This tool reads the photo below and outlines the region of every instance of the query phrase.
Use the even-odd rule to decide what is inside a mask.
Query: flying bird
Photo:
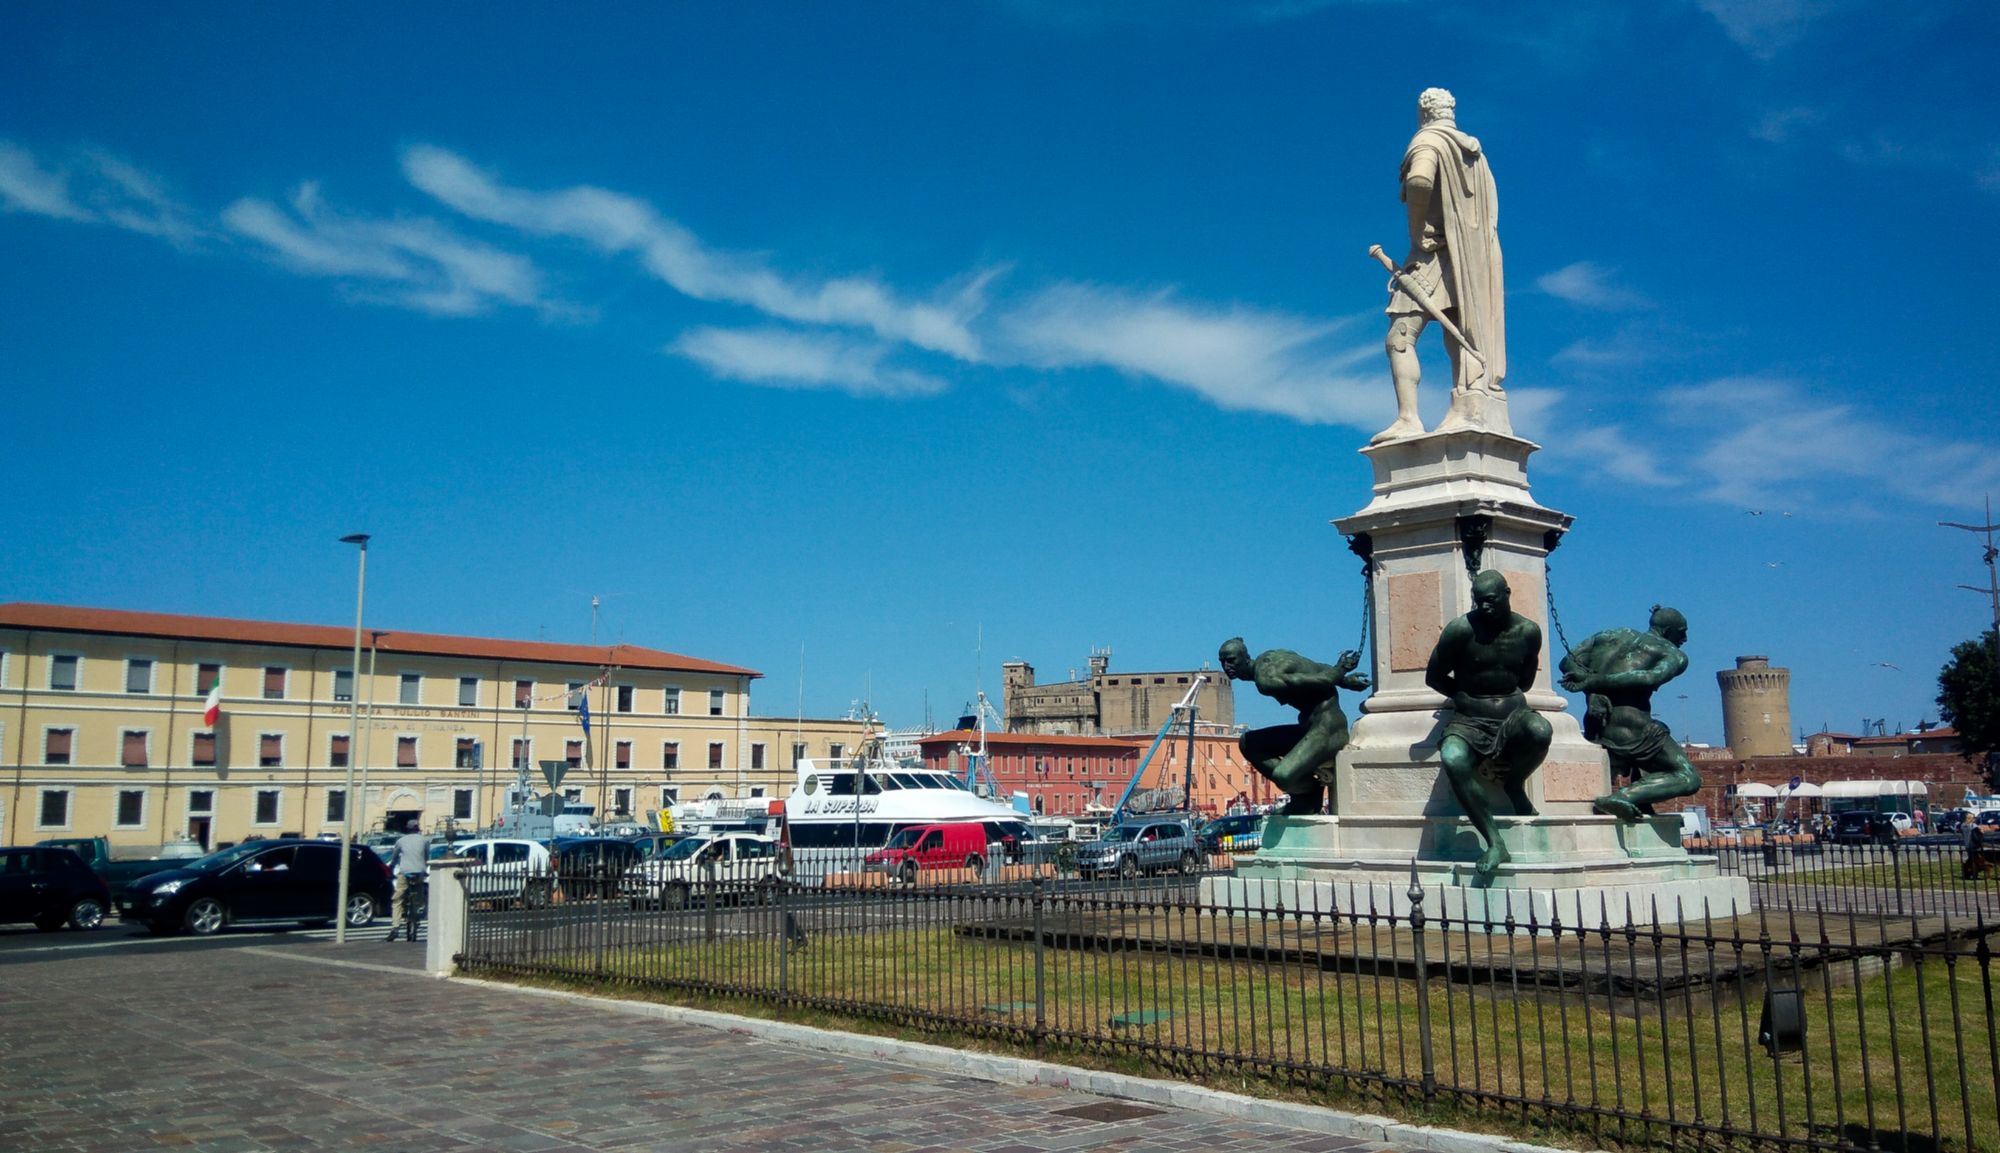
[[[1882,667],[1897,671],[1902,671],[1898,665],[1885,662],[1870,662],[1871,667]]]
[[[1794,514],[1790,511],[1783,511],[1781,515],[1785,517],[1792,517]]]
[[[1746,515],[1755,516],[1760,516],[1764,514],[1763,510],[1746,510]]]
[[[1768,567],[1776,568],[1781,567],[1784,562],[1765,562]]]

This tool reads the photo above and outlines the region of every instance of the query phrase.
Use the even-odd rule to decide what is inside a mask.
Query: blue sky
[[[1122,2],[763,4],[124,7],[17,3],[0,11],[0,379],[13,435],[0,598],[337,623],[352,613],[351,531],[373,532],[369,620],[390,628],[583,641],[602,593],[601,636],[759,667],[758,711],[793,711],[830,714],[866,691],[893,724],[952,714],[1006,657],[1056,680],[1107,644],[1119,669],[1198,665],[1230,634],[1330,658],[1357,633],[1357,567],[1328,521],[1365,503],[1369,471],[1354,450],[1391,415],[1374,244],[1403,243],[1395,174],[1423,87],[1446,86],[1491,157],[1501,195],[1515,424],[1536,439],[1536,495],[1578,518],[1552,574],[1569,634],[1641,622],[1655,600],[1687,612],[1692,670],[1655,704],[1699,740],[1721,740],[1714,671],[1751,652],[1792,668],[1795,724],[1813,730],[1928,716],[1937,665],[1988,618],[1975,542],[1934,522],[1973,519],[2000,477],[1994,446],[2000,190],[2000,19],[1991,5],[1742,0],[1584,5]],[[1441,348],[1426,336],[1426,419],[1442,413]]]

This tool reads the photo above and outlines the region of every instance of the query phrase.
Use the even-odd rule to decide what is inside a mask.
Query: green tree
[[[2000,748],[2000,680],[1996,680],[1995,633],[1989,629],[1979,639],[1962,642],[1952,648],[1951,657],[1939,673],[1937,703],[1942,719],[1952,724],[1960,735],[1962,748],[1967,758],[1987,760],[1989,780],[1993,777],[1993,760],[1990,755]]]

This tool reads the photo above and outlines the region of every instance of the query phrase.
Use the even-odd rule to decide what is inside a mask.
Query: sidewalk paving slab
[[[51,955],[48,961],[10,966],[0,989],[0,1145],[17,1150],[361,1150],[412,1153],[761,1149],[1015,1152],[1096,1149],[1212,1149],[1239,1146],[1318,1153],[1428,1148],[1444,1153],[1506,1153],[1527,1148],[1464,1133],[1465,1145],[1383,1119],[1347,1115],[1182,1086],[740,1017],[564,994],[424,975],[422,951],[400,941],[267,945],[166,954],[105,950]],[[1111,1096],[1144,1103],[1149,1115],[1113,1122],[1063,1114]],[[1360,1122],[1360,1133],[1330,1131],[1341,1118]]]

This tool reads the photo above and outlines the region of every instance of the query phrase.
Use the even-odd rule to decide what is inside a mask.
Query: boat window
[[[823,778],[823,784],[828,795],[835,796],[849,796],[854,795],[855,782],[855,774],[851,773],[826,774]]]
[[[919,774],[896,773],[887,775],[892,788],[905,789],[918,789],[926,787]]]

